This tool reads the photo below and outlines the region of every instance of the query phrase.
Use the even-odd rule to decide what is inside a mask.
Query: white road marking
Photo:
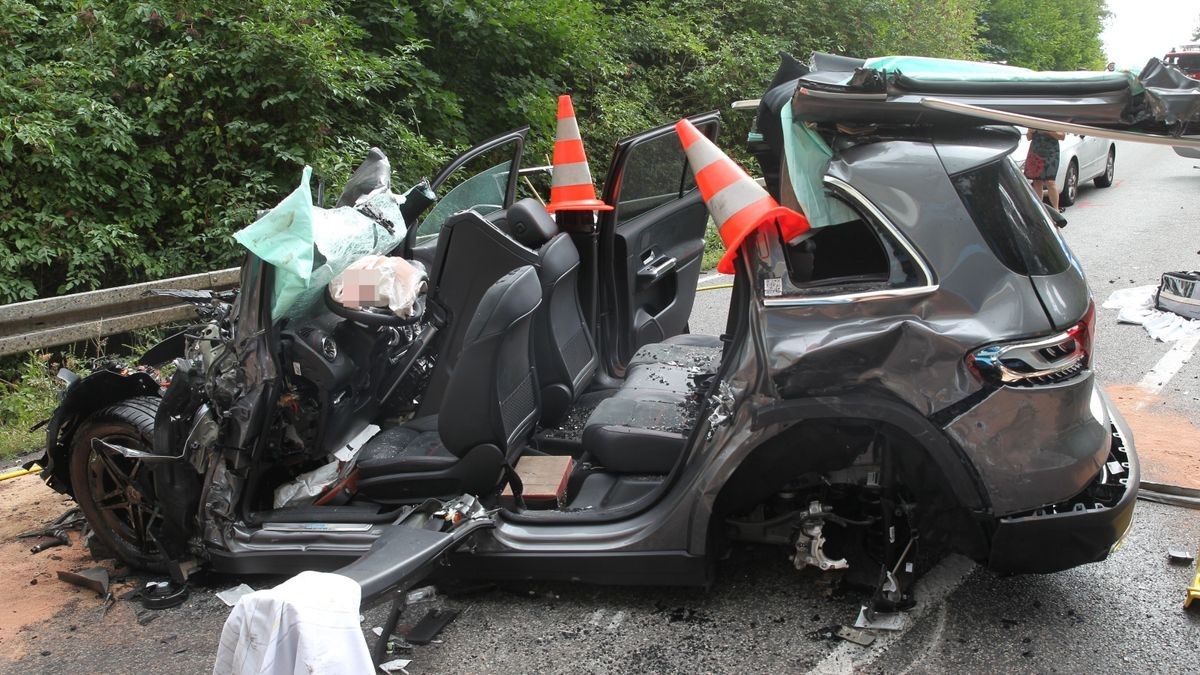
[[[1191,357],[1200,340],[1200,336],[1193,336],[1177,340],[1172,347],[1141,380],[1138,385],[1142,389],[1151,394],[1158,394]]]
[[[727,276],[719,272],[710,274],[698,280],[697,284],[700,286],[704,284],[721,278]]]
[[[914,592],[917,602],[916,606],[906,614],[907,621],[904,630],[892,632],[876,632],[876,639],[869,648],[864,648],[843,640],[819,663],[809,672],[820,675],[832,675],[860,671],[870,665],[892,646],[897,643],[924,614],[939,606],[967,577],[977,567],[974,562],[958,554],[954,554],[944,559],[928,573],[917,582]]]

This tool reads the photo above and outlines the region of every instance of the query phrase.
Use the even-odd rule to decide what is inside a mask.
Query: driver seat
[[[456,368],[448,381],[439,414],[416,418],[375,435],[361,449],[356,463],[358,495],[378,503],[395,503],[430,497],[456,496],[465,493],[488,496],[499,486],[505,467],[523,448],[540,414],[540,400],[534,368],[530,323],[541,301],[541,289],[535,269],[527,264],[507,274],[489,286],[467,328]]]

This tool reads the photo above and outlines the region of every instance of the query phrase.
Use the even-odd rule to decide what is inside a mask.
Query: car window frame
[[[526,140],[530,127],[524,126],[489,138],[468,149],[451,160],[440,170],[430,182],[430,188],[435,194],[448,178],[473,160],[487,153],[502,147],[511,142],[515,142],[515,146],[511,154],[509,173],[505,188],[503,210],[511,206],[515,198]],[[412,257],[414,249],[418,246],[424,248],[437,241],[443,228],[439,227],[437,233],[422,235],[419,242],[417,234],[426,219],[422,217],[409,224],[405,240],[405,257]],[[450,193],[440,196],[424,210],[428,213]]]
[[[930,294],[938,290],[939,284],[931,266],[907,236],[903,234],[887,216],[862,193],[847,182],[832,176],[824,176],[823,183],[826,189],[848,202],[850,206],[869,219],[868,224],[875,228],[875,235],[880,238],[884,232],[912,259],[919,277],[917,285],[900,287],[884,287],[826,295],[807,295],[803,292],[812,288],[792,284],[788,278],[783,280],[785,294],[775,297],[766,297],[762,283],[758,284],[761,299],[765,307],[796,307],[822,305],[847,304],[885,300]],[[893,257],[884,245],[884,253],[889,257],[889,265],[896,263]],[[774,237],[779,246],[786,245]]]

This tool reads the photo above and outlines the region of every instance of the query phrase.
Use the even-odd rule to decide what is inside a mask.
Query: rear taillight
[[[1081,373],[1089,366],[1094,334],[1095,309],[1094,304],[1090,304],[1082,321],[1063,332],[1047,337],[990,345],[979,349],[967,356],[967,366],[984,381],[1013,386],[1027,386],[1065,381]]]

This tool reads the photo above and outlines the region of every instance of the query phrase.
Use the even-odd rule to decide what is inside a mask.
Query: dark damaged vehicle
[[[412,316],[347,308],[324,298],[302,316],[273,316],[276,269],[249,254],[236,297],[193,295],[204,320],[147,353],[142,367],[113,367],[70,382],[49,426],[44,479],[78,501],[100,541],[130,565],[182,574],[200,565],[234,574],[344,568],[370,599],[429,573],[479,579],[560,579],[622,584],[708,584],[717,558],[732,540],[786,546],[797,568],[869,565],[879,609],[902,604],[918,542],[956,550],[1002,573],[1051,572],[1103,559],[1119,544],[1133,517],[1139,471],[1130,431],[1096,382],[1094,308],[1081,266],[1008,156],[1020,139],[1014,128],[906,103],[894,76],[851,59],[816,54],[809,67],[788,60],[760,105],[751,144],[772,194],[785,206],[804,210],[815,227],[794,242],[762,227],[739,247],[726,331],[718,336],[688,334],[708,215],[674,129],[667,125],[617,142],[602,195],[612,212],[549,216],[536,198],[521,198],[529,172],[519,168],[526,129],[493,138],[458,158],[430,183],[392,200],[400,215],[370,206],[387,182],[387,160],[377,153],[361,167],[337,203],[368,214],[381,236],[405,232],[389,253],[425,264],[429,290]],[[335,457],[336,476],[306,501],[276,508],[275,492]],[[538,498],[516,477],[547,458],[559,458],[549,499]],[[1024,111],[1054,118],[1070,90]],[[690,120],[715,139],[719,117],[709,113]],[[175,367],[167,385],[156,376],[164,363]],[[943,97],[964,93],[939,84]]]

